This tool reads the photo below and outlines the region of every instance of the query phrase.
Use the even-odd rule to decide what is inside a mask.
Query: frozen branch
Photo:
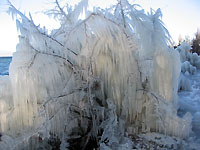
[[[32,66],[35,60],[38,53],[39,52],[36,52],[33,57],[30,64],[29,64],[28,68],[29,70]]]
[[[70,60],[66,59],[66,58],[59,55],[47,53],[46,52],[42,52],[36,49],[32,46],[30,47],[34,50],[38,53],[39,53],[52,56],[62,59],[66,61],[73,67],[74,65]]]
[[[67,19],[68,18],[67,15],[62,8],[61,8],[59,3],[58,0],[55,1],[55,2],[62,15]]]
[[[60,42],[44,32],[41,32],[35,24],[34,23],[31,15],[29,12],[30,19],[28,18],[17,9],[13,6],[11,2],[8,0],[9,7],[10,5],[9,12],[11,12],[13,14],[18,14],[22,19],[23,20],[27,21],[37,32],[46,37],[54,41],[60,45],[60,46],[64,47],[64,45]],[[76,53],[72,50],[69,48],[66,49],[71,52],[76,55],[78,54]],[[59,3],[58,4],[59,6]]]
[[[120,0],[119,3],[121,9],[121,13],[123,21],[124,28],[126,28],[126,25],[124,12],[122,4],[122,1],[121,3],[122,0]]]

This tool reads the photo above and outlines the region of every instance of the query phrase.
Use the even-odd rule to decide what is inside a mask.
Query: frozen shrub
[[[103,149],[129,149],[132,143],[126,134],[134,134],[153,131],[180,137],[187,137],[190,132],[191,117],[187,115],[186,117],[180,118],[176,115],[177,94],[178,88],[178,80],[181,69],[180,58],[179,53],[168,47],[171,43],[170,36],[167,30],[160,19],[162,15],[161,10],[152,11],[146,15],[143,10],[137,10],[134,5],[129,4],[127,0],[121,0],[114,6],[109,9],[102,10],[96,7],[93,13],[86,11],[88,0],[82,0],[79,4],[74,7],[66,6],[66,13],[56,0],[56,8],[48,12],[59,18],[61,27],[55,31],[48,35],[44,30],[35,25],[31,16],[27,17],[19,11],[10,3],[9,13],[17,16],[17,26],[20,30],[21,34],[17,50],[13,55],[13,59],[10,68],[10,73],[9,80],[11,84],[9,101],[13,110],[7,110],[5,117],[9,121],[1,122],[1,126],[9,126],[9,128],[0,130],[5,134],[12,135],[16,142],[12,145],[25,145],[19,137],[26,139],[31,139],[35,134],[42,141],[55,139],[61,148],[87,149],[99,147]],[[80,13],[84,10],[86,14],[86,19],[82,20],[78,20]],[[191,68],[190,72],[194,72]]]
[[[196,72],[196,67],[193,66],[189,63],[191,62],[185,61],[186,62],[182,63],[181,67],[181,71],[183,74],[187,72],[192,75]]]
[[[181,73],[179,80],[178,92],[179,91],[190,91],[191,89],[191,84],[189,79],[182,74]],[[189,73],[187,72],[184,73],[187,74],[188,77]]]
[[[193,70],[195,69],[190,66],[192,66],[198,68],[200,67],[199,64],[200,66],[200,58],[197,53],[192,53],[190,52],[191,46],[184,42],[182,43],[180,43],[182,44],[175,49],[180,53],[180,59],[182,63],[186,63],[185,62],[188,64],[184,64],[183,68],[182,66],[182,70],[183,74],[186,70],[187,68],[187,71],[191,73],[190,71],[195,71]],[[194,72],[192,72],[193,75]]]
[[[181,45],[176,48],[176,49],[180,54],[180,59],[182,64],[181,65],[181,74],[179,78],[179,91],[186,91],[191,90],[191,84],[188,78],[189,75],[193,75],[197,72],[195,71],[200,68],[200,56],[197,55],[197,53],[192,53],[190,52],[191,46],[184,42],[182,42]]]

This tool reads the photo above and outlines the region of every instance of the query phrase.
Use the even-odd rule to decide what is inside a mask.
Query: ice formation
[[[200,55],[199,57],[197,53],[192,53],[190,52],[191,48],[192,47],[188,44],[184,42],[182,42],[181,45],[176,48],[176,49],[180,54],[180,58],[182,63],[186,62],[187,61],[193,66],[199,69],[200,67]]]
[[[17,16],[17,26],[21,33],[17,47],[13,57],[9,72],[10,72],[9,78],[1,79],[1,90],[8,93],[1,92],[1,108],[0,113],[1,120],[0,124],[4,145],[0,143],[0,147],[6,145],[5,143],[12,140],[6,137],[7,134],[16,140],[9,146],[20,149],[30,140],[38,137],[38,143],[41,137],[44,140],[51,137],[58,138],[61,142],[60,146],[63,150],[67,147],[73,146],[74,140],[80,140],[83,149],[87,147],[87,143],[94,137],[101,148],[121,149],[115,144],[117,143],[125,149],[129,149],[131,144],[130,140],[125,136],[125,132],[132,134],[147,132],[159,132],[164,134],[177,136],[183,138],[188,136],[190,132],[191,115],[187,114],[182,118],[177,117],[177,102],[178,80],[181,69],[180,57],[178,52],[168,47],[170,43],[170,37],[160,18],[161,14],[161,10],[153,11],[147,15],[141,10],[137,10],[134,5],[129,4],[126,0],[119,1],[117,5],[105,10],[95,8],[93,13],[86,10],[88,1],[84,0],[72,9],[68,6],[66,14],[57,2],[57,7],[59,12],[58,16],[61,21],[61,28],[53,30],[50,35],[44,30],[35,25],[30,14],[30,19],[20,12],[10,3],[10,13]],[[82,20],[77,19],[84,8],[86,15],[86,19]]]
[[[190,50],[191,49],[190,45],[184,42],[179,46],[178,46],[176,50],[180,53],[181,57],[182,66],[181,69],[181,73],[179,79],[179,109],[178,114],[181,115],[187,113],[185,112],[189,112],[191,113],[193,117],[192,122],[192,130],[197,137],[199,136],[199,124],[200,120],[199,111],[199,67],[200,57],[195,53],[191,53]]]
[[[188,44],[184,42],[182,42],[181,45],[176,48],[176,50],[180,53],[181,67],[181,74],[179,78],[179,88],[178,86],[179,91],[187,91],[191,90],[191,84],[187,77],[187,76],[195,74],[197,69],[200,69],[200,56],[197,55],[197,53],[192,53],[190,52],[191,48],[192,47]]]

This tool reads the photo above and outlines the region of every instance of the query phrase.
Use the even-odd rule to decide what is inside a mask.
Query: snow
[[[153,149],[166,150],[171,149],[175,150],[179,149],[184,150],[195,150],[199,149],[200,143],[199,145],[199,141],[195,141],[197,142],[195,143],[193,138],[191,138],[185,141],[179,138],[171,136],[167,136],[162,134],[156,133],[148,133],[144,134],[140,134],[135,137],[136,136],[131,137],[134,139],[135,143],[134,149]]]
[[[200,80],[199,82],[200,74],[200,70],[196,70],[198,71],[193,75],[186,78],[191,82],[191,90],[189,91],[183,91],[179,92],[179,105],[180,103],[179,113],[182,114],[188,112],[190,112],[193,116],[192,126],[195,133],[195,134],[199,134],[200,132],[199,128],[200,118],[199,114],[200,110],[200,91],[199,93],[200,87]]]
[[[199,62],[200,60],[199,56],[195,53],[193,53],[193,54],[189,52],[190,48],[189,44],[183,43],[176,49],[181,53],[182,57],[182,63],[181,72],[182,72],[179,78],[179,94],[178,92],[179,100],[179,107],[178,112],[179,116],[183,116],[185,113],[190,112],[192,115],[192,131],[190,135],[192,137],[198,142],[195,143],[200,143],[199,141],[200,137],[200,127],[199,129],[200,123],[200,92],[199,94],[200,86],[200,80],[199,82],[200,74],[200,70],[195,68],[199,68],[197,62]]]

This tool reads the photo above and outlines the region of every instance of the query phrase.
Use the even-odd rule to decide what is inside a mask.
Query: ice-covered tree
[[[83,0],[78,4],[73,7],[68,5],[62,7],[57,0],[55,0],[56,7],[46,12],[60,20],[60,28],[53,30],[49,35],[46,29],[35,25],[31,15],[26,16],[18,10],[9,2],[9,12],[16,17],[17,27],[20,31],[19,41],[10,68],[10,75],[6,78],[1,86],[2,91],[7,91],[6,95],[1,92],[2,97],[0,101],[2,105],[1,116],[1,131],[4,135],[4,143],[10,141],[11,145],[1,144],[0,146],[4,148],[31,148],[35,147],[34,142],[38,142],[41,149],[47,146],[58,145],[62,149],[86,149],[98,147],[102,149],[131,149],[132,142],[126,135],[141,133],[155,132],[182,137],[186,137],[189,135],[191,118],[188,113],[182,118],[177,117],[177,101],[178,79],[181,68],[179,56],[179,53],[168,47],[171,43],[170,36],[167,30],[160,19],[162,15],[160,8],[156,11],[152,10],[146,15],[142,9],[138,9],[137,5],[132,5],[126,0],[118,0],[116,4],[106,9],[94,8],[92,12],[87,9],[88,0]],[[82,20],[78,18],[83,11],[86,17]],[[5,138],[9,134],[12,138]]]

